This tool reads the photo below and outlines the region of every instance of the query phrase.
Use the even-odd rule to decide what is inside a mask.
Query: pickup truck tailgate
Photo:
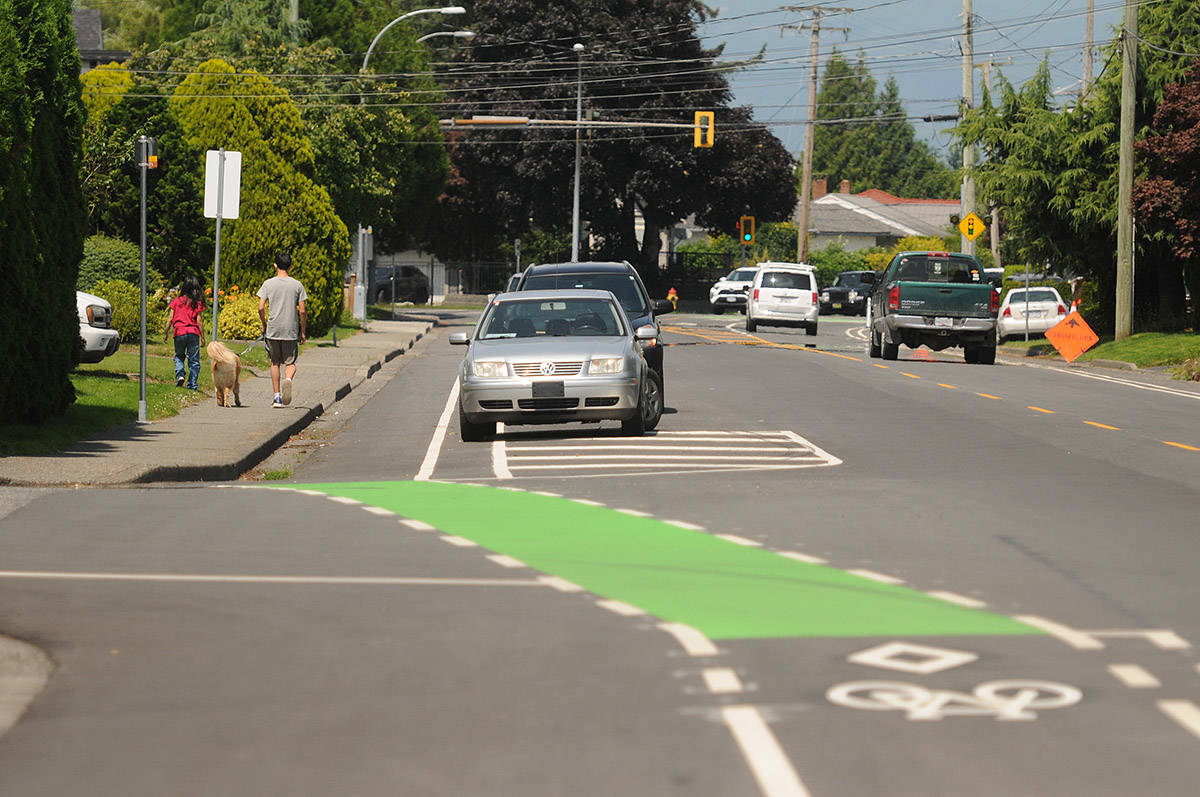
[[[895,286],[899,291],[898,312],[909,315],[985,318],[992,316],[991,307],[993,289],[990,284],[922,282],[900,281]]]

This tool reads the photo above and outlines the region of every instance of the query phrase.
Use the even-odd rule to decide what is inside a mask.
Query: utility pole
[[[822,14],[832,14],[852,13],[855,9],[817,5],[784,7],[786,11],[812,13],[812,21],[799,25],[783,26],[799,30],[808,28],[811,33],[810,62],[806,132],[802,163],[801,192],[797,224],[797,262],[804,263],[807,259],[812,176],[812,165],[819,64],[819,40]],[[826,27],[826,29],[848,33],[849,27]]]
[[[1120,341],[1132,333],[1132,310],[1134,239],[1131,206],[1134,158],[1133,148],[1137,58],[1136,38],[1138,34],[1137,0],[1125,0],[1125,15],[1121,37],[1122,69],[1118,180],[1118,226],[1117,230],[1115,339]]]
[[[1002,265],[999,251],[1000,239],[1000,230],[999,207],[991,203],[991,224],[989,230],[989,235],[994,266],[998,267]],[[986,60],[976,63],[975,66],[983,71],[984,84],[988,91],[990,101],[993,93],[992,70],[994,66],[1004,66],[1013,64],[1011,57],[1001,62],[996,61],[992,54]]]
[[[288,19],[294,31],[299,22],[299,0],[289,0],[289,12]]]
[[[965,116],[968,111],[974,107],[974,67],[973,34],[973,9],[972,0],[963,0],[963,20],[962,63],[963,91],[961,116]],[[974,166],[975,154],[974,145],[964,143],[963,152],[963,176],[960,197],[960,218],[964,218],[975,209],[975,187],[974,178],[971,172]],[[975,243],[963,234],[960,247],[962,252],[975,255]]]
[[[1094,0],[1088,0],[1085,27],[1084,73],[1083,78],[1082,94],[1087,94],[1090,90],[1093,79],[1094,20]]]
[[[580,249],[580,205],[581,153],[582,89],[582,55],[585,48],[582,43],[575,43],[572,48],[577,56],[577,96],[575,130],[575,147],[573,197],[572,232],[571,262],[578,262]]]

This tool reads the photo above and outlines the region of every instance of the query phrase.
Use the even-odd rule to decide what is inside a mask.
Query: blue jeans
[[[199,346],[199,336],[195,334],[182,334],[174,337],[174,368],[177,381],[185,376],[185,355],[186,357],[187,379],[187,388],[193,390],[198,389],[198,381],[200,369]]]

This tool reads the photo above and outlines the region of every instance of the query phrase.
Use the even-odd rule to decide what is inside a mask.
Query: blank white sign
[[[226,150],[224,154],[224,175],[222,187],[221,215],[222,219],[237,219],[239,214],[241,161],[242,152]],[[220,150],[208,150],[206,154],[205,186],[204,193],[204,215],[208,218],[217,218],[218,181],[221,155]]]

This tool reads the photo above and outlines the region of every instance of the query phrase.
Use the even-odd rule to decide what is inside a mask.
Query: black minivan
[[[657,316],[674,311],[674,305],[668,300],[651,300],[649,294],[635,268],[626,261],[614,262],[581,262],[533,265],[526,269],[516,290],[583,289],[609,290],[619,302],[635,328],[646,325],[658,327]],[[657,338],[652,345],[644,348],[646,362],[663,378],[663,346]]]

